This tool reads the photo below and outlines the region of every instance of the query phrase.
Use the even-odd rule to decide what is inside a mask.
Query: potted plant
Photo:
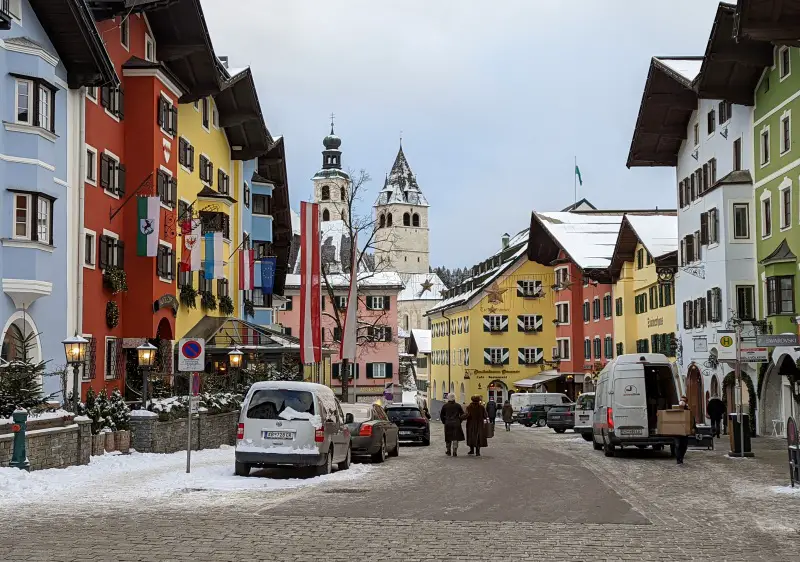
[[[106,322],[108,327],[113,329],[118,326],[119,322],[119,308],[116,302],[112,301],[109,301],[106,306]]]
[[[230,296],[225,295],[219,298],[219,309],[222,314],[226,316],[231,316],[234,312],[234,307],[233,302]]]
[[[204,310],[208,310],[212,311],[217,309],[217,300],[214,294],[210,291],[200,291],[201,301],[201,305]]]
[[[254,317],[254,305],[252,300],[245,298],[244,301],[244,313],[245,317]]]
[[[115,295],[121,292],[124,292],[128,290],[126,273],[123,269],[115,266],[108,266],[103,273],[103,281],[105,286]]]
[[[198,294],[197,290],[191,285],[182,285],[180,288],[180,293],[179,297],[181,304],[185,306],[190,309],[196,309],[196,298]]]

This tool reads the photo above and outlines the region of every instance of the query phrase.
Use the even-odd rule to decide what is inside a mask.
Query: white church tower
[[[314,189],[314,201],[320,205],[320,218],[322,222],[346,219],[351,177],[341,169],[341,139],[334,134],[334,125],[332,117],[330,134],[323,139],[324,150],[322,151],[323,159],[322,167],[312,178]]]
[[[375,260],[376,266],[403,274],[428,273],[430,268],[429,255],[429,245],[428,202],[420,190],[415,177],[405,157],[401,144],[396,159],[374,206],[376,226],[379,230],[375,237]]]

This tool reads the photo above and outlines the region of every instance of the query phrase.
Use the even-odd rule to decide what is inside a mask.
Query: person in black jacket
[[[721,433],[721,424],[726,412],[726,405],[719,397],[715,396],[708,401],[707,410],[710,420],[711,418],[712,434],[719,438]]]
[[[460,404],[455,401],[455,394],[451,392],[448,396],[448,401],[443,406],[440,413],[440,418],[445,427],[446,456],[450,456],[452,450],[452,456],[457,457],[458,442],[466,440],[462,426],[462,422],[466,416],[464,410]]]
[[[490,422],[494,427],[497,412],[499,407],[492,397],[488,402],[486,406],[486,410],[489,417]]]
[[[688,448],[688,435],[678,436],[675,440],[676,442],[675,450],[676,448],[676,460],[678,465],[683,465],[686,452]],[[690,410],[686,396],[682,396],[679,403],[681,408],[685,410]]]

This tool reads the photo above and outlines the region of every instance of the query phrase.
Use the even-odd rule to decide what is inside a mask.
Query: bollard
[[[12,417],[13,422],[12,429],[14,435],[12,459],[8,466],[30,471],[30,464],[27,457],[26,450],[26,425],[28,414],[27,410],[23,409],[18,409],[13,412]]]

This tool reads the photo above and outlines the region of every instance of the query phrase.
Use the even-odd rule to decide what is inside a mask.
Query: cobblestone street
[[[800,494],[776,493],[773,487],[788,484],[777,445],[759,440],[756,459],[728,459],[724,439],[715,451],[690,450],[685,467],[677,467],[669,456],[634,450],[608,459],[575,434],[556,435],[548,429],[525,429],[515,425],[511,433],[499,431],[482,458],[444,456],[439,426],[434,427],[434,443],[429,447],[404,447],[399,456],[365,474],[361,479],[276,491],[208,491],[193,489],[151,501],[133,500],[112,506],[89,496],[73,506],[53,497],[46,507],[0,508],[3,561],[148,560],[245,560],[259,558],[282,561],[335,560],[385,560],[472,560],[491,556],[509,560],[788,560],[796,557],[800,532]]]

